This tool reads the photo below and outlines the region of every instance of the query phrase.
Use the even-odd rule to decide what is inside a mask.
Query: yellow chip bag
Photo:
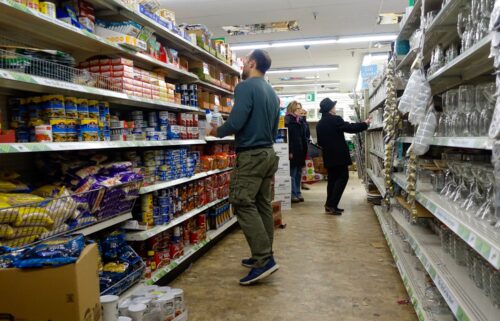
[[[27,244],[34,242],[36,239],[37,241],[38,236],[28,236],[30,237],[25,237],[9,240],[4,240],[0,241],[0,245],[11,247],[20,247]]]
[[[49,214],[44,208],[36,207],[18,207],[19,212],[19,216],[14,224],[14,226],[18,227],[23,226],[49,226],[54,223]]]
[[[14,236],[14,232],[13,228],[9,225],[5,224],[0,224],[0,238],[11,238]]]
[[[4,201],[3,202],[0,198],[0,224],[7,223],[13,223],[17,220],[18,216],[18,211],[16,207],[11,207],[11,205]]]
[[[42,226],[30,226],[26,227],[23,227],[13,228],[13,233],[12,237],[6,237],[9,238],[17,238],[31,236],[38,236],[44,233],[48,233],[48,229]]]

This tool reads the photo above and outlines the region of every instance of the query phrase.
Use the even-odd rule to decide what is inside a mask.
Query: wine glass
[[[454,128],[454,120],[456,117],[457,112],[458,114],[458,104],[459,106],[458,99],[458,90],[456,89],[451,89],[453,90],[449,90],[446,94],[446,106],[448,113],[445,132],[446,132],[446,136],[454,136],[455,133]]]
[[[484,164],[476,164],[472,166],[473,181],[471,187],[471,191],[469,196],[463,204],[463,208],[467,211],[472,213],[476,213],[477,211],[484,202],[484,195],[481,189],[481,185],[480,180],[482,174],[484,170]]]
[[[474,108],[475,102],[475,95],[474,86],[470,85],[463,85],[458,88],[459,95],[458,111],[454,120],[454,136],[469,136],[468,124],[467,122]]]
[[[475,104],[473,109],[468,115],[468,131],[470,135],[475,137],[480,136],[481,129],[480,126],[480,122],[481,112],[483,108],[485,108],[486,104],[485,97],[483,93],[485,88],[485,84],[481,84],[476,86],[475,91]]]
[[[485,201],[478,211],[477,216],[479,219],[488,221],[494,225],[496,222],[494,201],[495,195],[494,190],[495,178],[494,171],[492,166],[485,166],[480,176],[481,183],[485,191]]]
[[[451,199],[455,207],[459,208],[460,201],[465,199],[467,197],[469,190],[467,176],[472,175],[471,170],[471,163],[461,162],[456,165],[457,174],[459,179],[459,183],[453,194],[451,195]]]
[[[456,193],[461,182],[461,166],[459,161],[452,161],[450,165],[450,169],[452,174],[452,178],[453,178],[450,185],[449,185],[445,195],[450,201],[453,200]]]
[[[487,136],[492,119],[496,103],[496,95],[495,97],[496,89],[496,84],[492,82],[484,85],[484,89],[482,95],[484,98],[484,105],[481,109],[479,121],[479,136]]]

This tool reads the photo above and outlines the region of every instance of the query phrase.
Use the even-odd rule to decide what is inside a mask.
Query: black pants
[[[327,201],[325,206],[333,208],[337,208],[343,193],[346,187],[349,178],[348,165],[338,165],[336,166],[328,167],[328,176],[327,197]]]

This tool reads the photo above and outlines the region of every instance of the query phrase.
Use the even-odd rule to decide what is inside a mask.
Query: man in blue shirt
[[[277,135],[279,118],[279,99],[274,91],[264,78],[265,74],[271,65],[271,60],[267,52],[260,50],[254,50],[245,58],[242,76],[243,80],[235,89],[235,103],[231,113],[225,124],[218,128],[213,128],[211,134],[218,137],[224,137],[234,134],[237,157],[237,167],[233,170],[230,185],[230,201],[250,247],[252,256],[242,260],[242,265],[251,269],[248,275],[240,280],[240,285],[249,285],[267,277],[278,270],[279,266],[274,260],[272,248],[274,229],[272,210],[272,179],[278,167],[279,160],[273,148],[274,141]]]

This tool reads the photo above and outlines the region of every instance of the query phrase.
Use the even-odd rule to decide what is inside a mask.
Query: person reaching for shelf
[[[340,116],[336,115],[336,108],[337,101],[333,101],[329,98],[324,98],[320,104],[320,112],[322,116],[316,127],[318,140],[318,145],[322,148],[324,165],[328,172],[327,196],[327,200],[325,204],[325,212],[335,215],[341,215],[344,210],[339,208],[338,205],[347,184],[349,177],[348,166],[352,164],[348,146],[345,138],[344,133],[358,133],[367,130],[371,120],[370,118],[360,123],[353,123],[345,122]]]
[[[273,255],[274,224],[272,206],[272,179],[278,168],[279,159],[274,150],[273,145],[278,132],[279,114],[279,98],[264,77],[271,64],[271,59],[268,53],[262,50],[253,50],[244,60],[244,66],[242,75],[243,81],[236,87],[234,97],[235,103],[227,121],[220,127],[212,126],[210,134],[221,138],[234,134],[237,157],[236,166],[232,173],[230,184],[230,202],[233,206],[236,215],[251,250],[251,257],[242,261],[242,265],[251,269],[248,275],[240,280],[240,285],[247,285],[252,284],[267,277],[279,269]]]

